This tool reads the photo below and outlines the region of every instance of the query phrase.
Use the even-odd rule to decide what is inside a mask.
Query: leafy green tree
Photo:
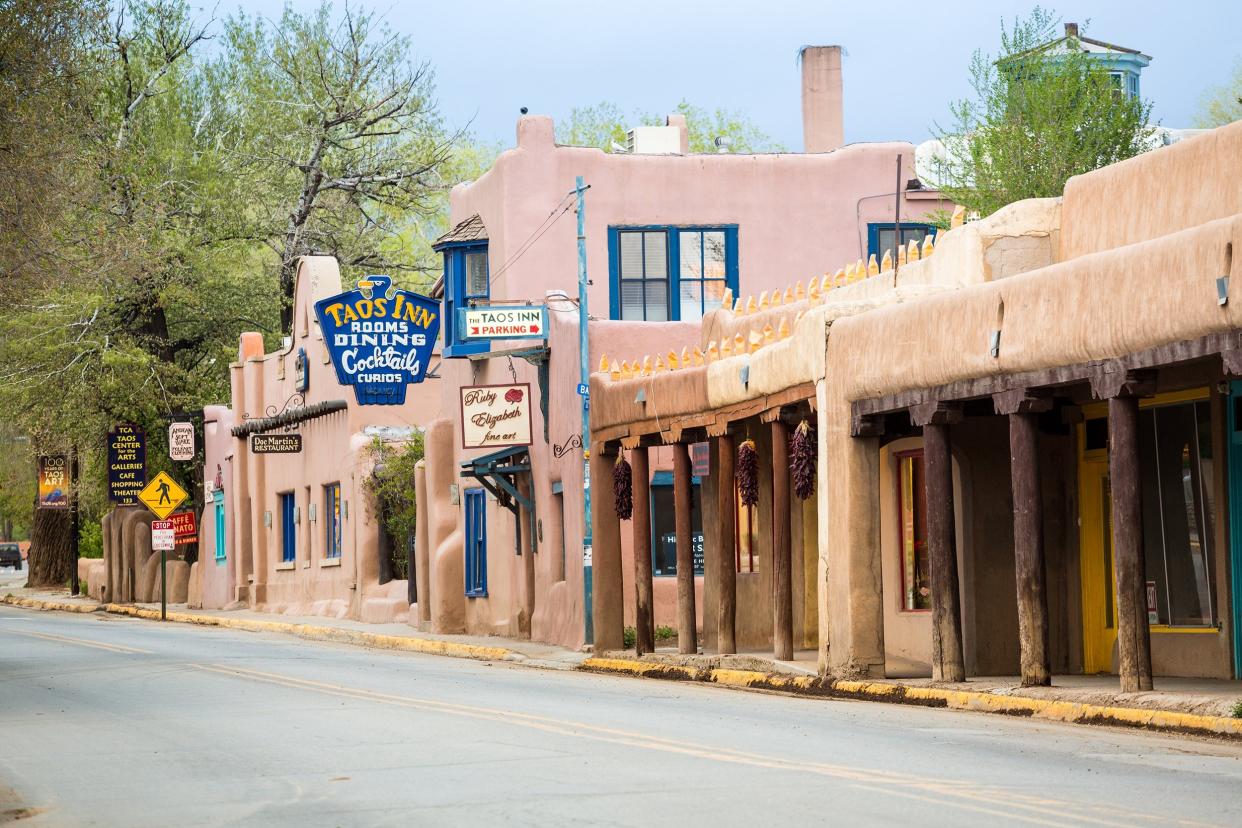
[[[1209,89],[1202,97],[1196,122],[1197,126],[1207,128],[1217,127],[1242,119],[1242,58],[1235,63],[1232,77],[1224,84]]]
[[[225,49],[206,71],[213,113],[222,114],[237,129],[229,150],[237,178],[251,182],[247,195],[251,208],[237,214],[240,224],[234,235],[264,244],[278,257],[283,331],[291,326],[296,258],[311,251],[331,253],[356,272],[408,272],[424,264],[391,254],[401,250],[385,243],[400,236],[404,223],[436,214],[441,204],[435,196],[449,185],[441,175],[460,136],[447,133],[433,102],[433,72],[428,64],[411,62],[409,40],[388,30],[373,14],[346,6],[338,18],[327,2],[305,16],[287,6],[278,26],[242,13],[225,24]]]
[[[995,57],[976,50],[970,69],[974,97],[953,103],[950,108],[955,122],[949,130],[935,130],[944,147],[934,183],[952,200],[985,216],[1016,200],[1061,195],[1068,178],[1143,153],[1150,136],[1150,105],[1115,88],[1111,76],[1079,48],[1073,37],[1061,42],[1056,36],[1058,18],[1037,6],[1026,19],[1017,18],[1009,28],[1002,23],[1000,56]]]
[[[728,151],[735,153],[779,152],[784,150],[743,113],[724,109],[707,110],[682,100],[674,111],[686,117],[689,149],[693,153],[713,153],[717,151],[715,139],[722,136],[729,140]],[[614,143],[624,146],[627,132],[634,125],[656,126],[665,124],[666,116],[653,113],[636,113],[629,120],[616,104],[605,101],[593,106],[575,107],[566,121],[558,125],[557,138],[559,143],[576,146],[594,146],[610,152]]]

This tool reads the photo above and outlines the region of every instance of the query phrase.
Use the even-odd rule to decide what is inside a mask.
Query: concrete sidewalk
[[[976,677],[957,684],[934,683],[927,679],[844,680],[818,676],[813,651],[798,652],[792,662],[776,661],[762,653],[683,656],[668,648],[637,658],[633,651],[606,652],[594,656],[543,643],[484,636],[442,635],[420,631],[405,624],[367,624],[345,619],[276,615],[246,610],[187,610],[184,605],[169,606],[168,621],[292,635],[307,639],[488,661],[501,661],[546,669],[581,670],[669,680],[704,682],[734,688],[833,698],[879,701],[1043,718],[1074,723],[1114,725],[1242,739],[1242,718],[1232,715],[1242,699],[1242,681],[1156,678],[1154,692],[1120,693],[1116,676],[1056,676],[1052,687],[1022,688],[1016,677]],[[4,603],[36,609],[91,613],[99,611],[147,619],[159,619],[159,604],[131,605],[106,604],[60,592],[18,589],[0,599]]]

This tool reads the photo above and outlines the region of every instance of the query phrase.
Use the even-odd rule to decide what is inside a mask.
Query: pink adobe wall
[[[699,344],[700,323],[642,323],[609,321],[608,227],[632,225],[739,225],[739,293],[744,294],[785,287],[865,257],[867,221],[892,221],[896,157],[901,153],[905,170],[913,170],[913,146],[903,143],[856,145],[820,155],[611,155],[596,149],[555,146],[550,118],[529,116],[518,121],[518,147],[505,152],[479,180],[453,189],[452,222],[480,214],[488,232],[492,299],[543,300],[550,289],[577,296],[576,218],[568,194],[578,173],[586,178],[587,254],[590,290],[592,370],[602,355],[629,359]],[[459,386],[529,381],[534,395],[533,486],[543,535],[536,558],[536,596],[531,638],[576,647],[583,642],[582,583],[582,525],[583,455],[577,448],[555,455],[581,429],[578,378],[577,307],[571,302],[553,303],[549,327],[548,442],[544,443],[536,367],[516,358],[480,360],[448,359],[442,365],[440,413],[456,430],[453,477],[463,489],[478,484],[458,477],[459,463],[482,452],[460,450]],[[514,517],[488,497],[488,597],[466,599],[465,626],[468,633],[516,635],[523,591],[522,560],[514,554]],[[675,624],[676,579],[655,579],[656,623]],[[632,529],[622,526],[627,618],[633,619]],[[903,204],[902,217],[910,221],[939,205],[921,192]],[[552,494],[553,481],[563,485],[565,578],[559,578],[561,523]],[[671,470],[671,451],[652,452],[652,471]],[[448,502],[443,492],[429,492],[438,505]],[[460,504],[455,509],[460,532],[465,517]],[[493,351],[522,343],[494,343]],[[701,577],[697,604],[702,618]]]
[[[209,496],[199,517],[200,525],[199,563],[196,571],[200,580],[202,607],[210,609],[223,608],[234,600],[234,588],[237,566],[236,546],[237,542],[235,521],[230,519],[234,508],[233,455],[235,441],[229,433],[234,424],[233,412],[226,406],[209,406],[204,409],[204,456],[203,483],[214,483],[218,470],[223,483],[222,490],[225,513],[225,561],[216,561],[216,534],[215,505],[213,498]]]
[[[243,350],[244,361],[234,365],[233,408],[239,421],[279,413],[295,395],[295,360],[300,347],[307,352],[309,384],[304,401],[307,405],[330,400],[345,400],[348,409],[300,423],[304,449],[299,455],[252,455],[245,440],[233,438],[235,522],[247,524],[238,534],[248,540],[237,555],[243,566],[233,574],[235,592],[257,609],[295,614],[307,613],[376,621],[399,620],[408,612],[405,580],[378,585],[379,529],[365,484],[374,464],[367,449],[372,439],[362,432],[368,426],[420,427],[430,420],[439,403],[432,381],[410,387],[403,406],[358,406],[352,389],[339,384],[312,311],[315,300],[341,292],[340,270],[332,257],[304,257],[299,265],[291,345],[268,355]],[[340,482],[342,503],[342,551],[339,559],[326,557],[325,485]],[[301,514],[296,533],[296,560],[290,565],[281,561],[281,532],[278,493],[292,491]]]

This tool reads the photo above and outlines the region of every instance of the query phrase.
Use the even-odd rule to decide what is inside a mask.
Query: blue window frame
[[[736,225],[713,226],[621,226],[609,228],[610,314],[612,319],[656,321],[694,321],[720,305],[726,288],[738,292],[738,229]]]
[[[325,557],[331,559],[341,557],[342,541],[341,503],[340,486],[339,482],[324,486],[325,524]]]
[[[483,597],[487,595],[487,544],[485,492],[481,487],[463,491],[465,502],[465,595],[473,597]]]
[[[215,559],[217,563],[224,563],[226,559],[226,527],[223,492],[217,488],[213,494],[215,549]]]
[[[650,486],[652,573],[658,577],[672,577],[677,575],[676,542],[676,515],[672,471],[658,471],[653,474]],[[703,576],[704,546],[701,507],[701,479],[696,476],[691,478],[692,486],[691,536],[694,547],[694,575]]]
[[[878,260],[882,260],[884,253],[889,251],[896,255],[893,246],[896,225],[892,222],[868,223],[868,255],[875,255]],[[914,241],[921,245],[925,237],[929,235],[935,235],[937,231],[933,225],[923,223],[902,221],[901,226],[901,245],[906,246],[910,241]]]
[[[282,532],[281,537],[282,562],[288,563],[296,560],[296,500],[293,492],[279,493]]]
[[[445,357],[458,357],[489,351],[489,345],[486,341],[465,342],[457,328],[457,310],[475,304],[486,304],[490,297],[490,281],[488,259],[488,247],[486,242],[448,244],[442,248],[444,259],[444,307],[442,327]]]

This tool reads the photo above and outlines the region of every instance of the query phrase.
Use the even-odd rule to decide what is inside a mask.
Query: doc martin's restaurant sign
[[[315,310],[339,383],[353,387],[358,404],[398,405],[404,403],[407,384],[423,382],[440,325],[439,304],[425,296],[392,287],[390,276],[376,275],[360,280],[357,289],[321,300],[315,304]]]

